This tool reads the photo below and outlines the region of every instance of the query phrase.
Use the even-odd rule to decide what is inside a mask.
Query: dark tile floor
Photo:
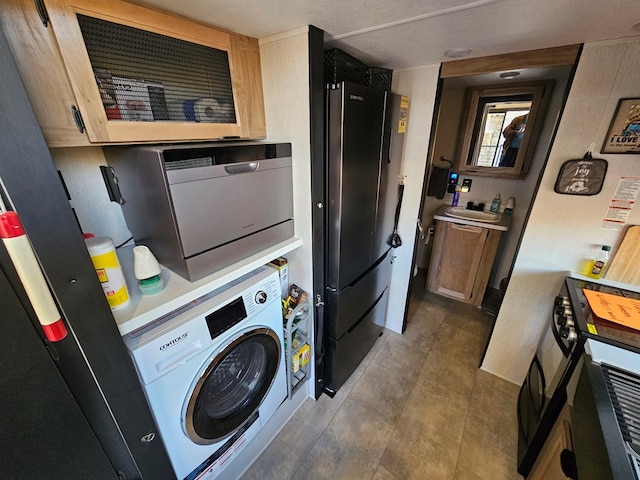
[[[421,288],[424,284],[419,276],[412,293],[406,332],[403,336],[387,330],[348,381],[332,399],[324,395],[317,401],[308,399],[244,476],[242,480],[332,479],[366,480],[409,479],[432,480],[513,480],[522,478],[516,473],[517,426],[516,421],[516,400],[519,387],[478,369],[479,363],[494,317],[478,308],[426,292]]]

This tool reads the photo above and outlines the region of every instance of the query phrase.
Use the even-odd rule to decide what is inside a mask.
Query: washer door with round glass
[[[277,334],[268,328],[257,328],[240,335],[221,350],[211,355],[195,381],[183,409],[184,429],[189,438],[196,443],[205,445],[214,443],[234,433],[257,410],[269,391],[278,370],[281,354],[281,346]]]

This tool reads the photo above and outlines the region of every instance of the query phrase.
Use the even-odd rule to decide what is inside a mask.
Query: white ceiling
[[[444,51],[469,47],[472,51],[468,58],[640,35],[640,31],[631,28],[640,22],[640,0],[355,0],[287,0],[131,0],[137,3],[182,15],[219,27],[260,39],[308,25],[313,25],[325,31],[326,48],[339,47],[371,66],[397,68],[439,63],[447,60]]]

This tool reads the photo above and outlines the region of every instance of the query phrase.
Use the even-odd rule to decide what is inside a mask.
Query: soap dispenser
[[[493,212],[498,213],[500,210],[501,202],[501,198],[500,193],[497,193],[493,200],[491,204],[490,211]]]
[[[513,197],[509,197],[505,203],[504,214],[508,215],[512,215],[515,207],[515,198]]]

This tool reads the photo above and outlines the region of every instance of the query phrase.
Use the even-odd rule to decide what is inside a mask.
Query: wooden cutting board
[[[635,225],[628,228],[619,247],[616,252],[605,274],[606,279],[634,285],[640,285],[640,225]]]

